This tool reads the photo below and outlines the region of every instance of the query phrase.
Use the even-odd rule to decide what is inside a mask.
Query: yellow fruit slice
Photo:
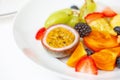
[[[90,23],[88,24],[91,26],[92,30],[100,31],[101,33],[101,31],[104,32],[109,33],[113,35],[117,35],[116,34],[113,29],[110,25],[105,18],[101,18],[99,19],[98,19],[94,21],[93,21]]]
[[[114,16],[112,20],[111,19],[110,24],[113,28],[117,26],[120,26],[120,14],[119,14],[115,16]]]
[[[75,66],[77,63],[82,57],[87,55],[87,54],[82,43],[83,42],[80,42],[73,53],[72,54],[68,60],[67,63],[68,66],[75,67]]]

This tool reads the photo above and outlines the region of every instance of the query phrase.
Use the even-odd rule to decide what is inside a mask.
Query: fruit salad
[[[112,71],[116,68],[120,68],[120,13],[118,13],[113,10],[109,7],[105,7],[103,10],[99,11],[98,12],[97,7],[98,7],[94,0],[85,0],[85,3],[80,7],[73,5],[69,8],[62,9],[54,12],[46,19],[45,23],[42,28],[39,29],[35,36],[36,40],[41,41],[42,44],[45,49],[54,57],[59,59],[62,58],[68,57],[68,58],[65,64],[70,67],[74,69],[75,72],[85,73],[89,74],[98,75],[99,73],[98,69],[99,70],[108,71]]]

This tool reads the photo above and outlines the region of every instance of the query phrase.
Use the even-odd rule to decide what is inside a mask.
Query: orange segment
[[[96,52],[92,55],[91,56],[95,62],[96,65],[99,69],[104,70],[112,70],[116,67],[115,66],[116,59],[120,52],[120,47],[118,47],[114,48],[104,49],[98,52]]]
[[[87,54],[82,43],[83,42],[80,42],[77,47],[68,60],[67,63],[68,66],[75,67],[75,66],[77,63],[82,57],[87,55]]]

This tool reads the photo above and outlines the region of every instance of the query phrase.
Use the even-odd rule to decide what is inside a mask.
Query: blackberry
[[[114,31],[118,34],[116,35],[120,35],[120,26],[116,26],[114,29]]]
[[[90,26],[86,23],[77,23],[74,28],[79,34],[81,38],[82,36],[82,38],[89,35],[89,34],[92,30]]]
[[[92,49],[87,48],[85,49],[86,51],[88,56],[92,55],[94,52],[95,51],[90,50]]]
[[[117,57],[116,61],[116,65],[119,69],[120,67],[120,57]]]
[[[74,9],[79,10],[79,9],[76,5],[72,5],[71,8],[72,9]]]

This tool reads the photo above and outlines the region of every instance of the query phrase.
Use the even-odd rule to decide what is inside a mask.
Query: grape
[[[71,19],[67,24],[72,27],[74,27],[79,21],[79,17],[78,16],[74,16],[74,14]]]
[[[59,23],[64,24],[65,24],[69,21],[70,21],[71,18],[73,13],[72,14],[72,9],[66,8],[68,9],[63,9],[55,12],[51,14],[48,18],[45,23],[45,27],[48,28],[48,27],[56,24],[61,24]]]
[[[85,0],[85,3],[80,10],[81,11],[77,10],[81,13],[76,14],[74,14],[75,12],[78,13],[77,12],[73,10],[69,8],[64,9],[60,10],[57,11],[51,14],[48,18],[45,23],[45,27],[47,28],[53,25],[58,24],[64,24],[68,25],[72,27],[76,26],[74,25],[76,24],[81,21],[81,22],[85,22],[85,21],[84,17],[89,13],[93,12],[96,8],[96,5],[94,1],[92,0]]]

